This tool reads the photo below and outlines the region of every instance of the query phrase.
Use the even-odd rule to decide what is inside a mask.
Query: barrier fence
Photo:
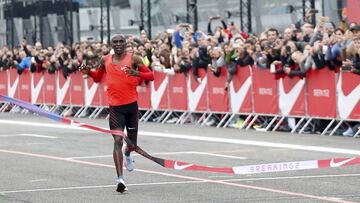
[[[143,113],[140,121],[148,121],[155,113],[158,117],[157,122],[164,123],[173,116],[180,117],[175,124],[182,124],[193,114],[199,114],[198,124],[204,124],[212,117],[216,117],[219,121],[216,127],[227,127],[232,119],[238,115],[246,116],[245,125],[246,129],[250,128],[259,116],[267,116],[272,118],[264,130],[276,130],[286,117],[293,117],[298,118],[297,127],[303,126],[299,133],[314,119],[327,119],[331,121],[322,133],[327,133],[331,126],[337,123],[330,133],[331,136],[344,121],[360,121],[360,76],[349,72],[342,72],[336,73],[326,68],[318,70],[310,70],[305,78],[293,77],[277,77],[267,69],[247,66],[248,67],[239,67],[237,72],[227,89],[225,89],[226,75],[225,67],[221,68],[221,77],[215,77],[210,71],[206,72],[203,68],[198,70],[201,82],[196,81],[190,70],[188,74],[166,75],[160,72],[154,72],[155,81],[139,85],[137,89],[139,97],[138,104]],[[96,83],[90,78],[84,79],[80,72],[69,75],[66,80],[59,71],[55,74],[41,73],[32,73],[25,71],[19,76],[14,68],[0,72],[0,94],[21,99],[34,104],[50,106],[52,112],[61,107],[63,112],[74,108],[78,109],[75,116],[80,116],[90,108],[94,109],[89,118],[96,118],[107,106],[105,75],[101,83]],[[2,102],[0,111],[4,111],[10,107],[8,103]]]

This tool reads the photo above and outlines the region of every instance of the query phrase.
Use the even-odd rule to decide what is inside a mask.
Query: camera
[[[342,71],[351,71],[352,70],[352,66],[348,65],[344,65],[346,66],[342,66],[341,70],[342,68]]]
[[[285,50],[287,54],[291,54],[291,47],[290,46],[286,46],[285,49]]]

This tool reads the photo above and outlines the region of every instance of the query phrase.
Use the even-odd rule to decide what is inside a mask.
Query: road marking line
[[[48,180],[46,179],[39,179],[35,180],[30,180],[29,182],[33,183],[34,182],[43,182]]]
[[[339,200],[313,195],[282,190],[263,187],[257,186],[247,185],[229,182],[201,178],[189,176],[173,174],[162,172],[148,170],[140,169],[135,169],[135,171],[149,174],[153,174],[157,175],[177,178],[189,180],[194,181],[202,181],[208,183],[220,184],[222,185],[231,186],[244,189],[243,188],[262,191],[276,193],[285,195],[294,196],[305,198],[314,199],[325,201],[341,203],[351,203],[353,202],[343,200]],[[115,166],[113,165],[104,164],[77,160],[70,160],[65,158],[54,156],[39,154],[29,153],[17,151],[8,150],[0,149],[0,152],[13,154],[43,158],[54,160],[63,161],[93,166],[96,166],[110,168],[115,168]]]
[[[52,139],[56,139],[59,137],[53,136],[44,135],[32,134],[28,134],[24,133],[26,134],[18,134],[21,136],[33,137],[46,138]]]
[[[92,131],[90,130],[85,128],[81,128],[72,126],[64,125],[55,124],[47,123],[42,123],[32,122],[20,121],[2,120],[0,120],[0,123],[5,124],[22,125],[29,126],[44,127],[55,128],[77,130],[88,131]]]
[[[165,152],[151,153],[149,154],[156,155],[170,155],[187,154],[195,154],[212,156],[228,158],[233,159],[239,159],[244,160],[248,158],[246,157],[242,157],[226,155],[218,154],[203,152],[187,151],[183,151],[185,152]],[[71,157],[66,158],[68,159],[85,159],[102,158],[112,158],[112,155],[96,155],[94,156],[87,156]],[[142,156],[138,154],[137,154],[133,154],[133,156]]]
[[[228,182],[245,181],[269,180],[290,179],[314,178],[322,178],[343,177],[353,177],[360,176],[360,174],[336,174],[332,175],[325,175],[303,176],[293,176],[283,177],[263,178],[241,179],[224,179],[220,181]],[[66,187],[50,188],[36,189],[18,190],[0,191],[0,194],[18,193],[33,192],[54,191],[66,190],[83,189],[109,188],[112,188],[116,186],[112,185],[99,185],[97,186],[82,186]],[[201,183],[205,183],[208,181],[171,181],[167,182],[161,182],[145,183],[141,183],[127,184],[127,186],[139,186],[160,185],[185,184]],[[40,180],[35,180],[29,182],[36,182],[45,181],[48,179],[38,179]],[[331,198],[334,199],[340,199],[338,198]],[[219,177],[216,178],[220,178],[220,175]]]
[[[52,136],[41,135],[33,134],[14,134],[12,135],[0,135],[0,137],[31,137],[46,138],[51,139],[55,139],[58,137]]]
[[[334,153],[353,155],[360,155],[360,150],[352,150],[340,148],[327,147],[317,146],[312,146],[292,144],[280,143],[268,142],[247,140],[224,138],[210,137],[193,135],[177,134],[156,132],[138,131],[143,136],[159,137],[180,139],[211,142],[243,145],[253,146],[270,147],[290,149],[296,150],[311,151]],[[56,124],[52,124],[38,123],[19,121],[0,120],[0,123],[8,124],[23,125],[35,126],[44,127],[61,128],[66,129],[72,129],[85,130],[90,131],[87,129]]]
[[[68,187],[48,188],[38,189],[18,190],[0,191],[0,194],[4,194],[2,195],[13,193],[17,193],[34,192],[53,191],[67,190],[82,189],[87,189],[106,188],[113,188],[115,187],[115,183],[114,185],[108,185],[88,186],[80,186]],[[133,186],[140,186],[159,185],[163,185],[180,184],[199,183],[204,183],[204,181],[174,181],[170,182],[163,182],[145,183],[125,184],[128,186],[126,187]]]

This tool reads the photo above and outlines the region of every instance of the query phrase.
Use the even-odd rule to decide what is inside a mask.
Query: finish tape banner
[[[89,129],[94,131],[112,134],[122,136],[128,145],[134,146],[136,152],[148,159],[166,168],[178,170],[199,171],[233,174],[248,174],[265,173],[276,172],[293,171],[309,169],[329,168],[347,166],[360,164],[360,157],[346,158],[339,158],[320,160],[301,161],[285,162],[262,164],[241,166],[229,167],[215,167],[199,165],[173,160],[164,159],[152,156],[138,146],[133,144],[123,131],[114,130],[110,130],[79,122],[69,119],[63,117],[53,113],[21,100],[6,96],[0,95],[0,98],[8,102],[26,109],[32,112],[56,121],[73,126]]]

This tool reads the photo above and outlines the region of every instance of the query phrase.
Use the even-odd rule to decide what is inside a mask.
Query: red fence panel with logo
[[[3,95],[8,95],[8,88],[7,90],[8,82],[8,70],[4,71],[0,71],[0,94]],[[1,102],[1,97],[0,100]]]
[[[70,98],[71,89],[70,86],[71,81],[71,77],[67,77],[67,79],[66,80],[61,72],[62,71],[57,71],[56,74],[56,78],[57,82],[56,87],[56,104],[59,105],[71,105]]]
[[[196,81],[193,74],[192,75],[192,70],[189,70],[189,76],[187,81],[188,97],[188,103],[189,111],[193,112],[200,111],[206,111],[208,110],[207,89],[207,84],[208,80],[206,71],[203,69],[201,67],[198,71],[201,82]]]
[[[40,104],[45,103],[45,75],[42,73],[35,73],[31,74],[31,103],[33,103]]]
[[[56,87],[57,81],[57,75],[55,74],[50,74],[46,72],[44,75],[45,79],[45,88],[44,92],[45,96],[44,100],[45,104],[54,105],[56,104],[56,95],[57,85]]]
[[[150,83],[144,82],[143,83],[138,86],[137,85],[138,99],[138,104],[139,108],[144,110],[147,109],[151,109],[151,90]]]
[[[105,73],[102,77],[102,78],[99,84],[100,101],[100,105],[104,107],[106,107],[110,104],[108,103],[107,90],[107,84],[106,75]],[[92,80],[91,78],[90,80]]]
[[[184,74],[169,76],[159,73],[155,73],[155,81],[151,86],[151,83],[139,85],[137,89],[139,97],[138,102],[140,109],[171,110],[179,110],[197,112],[205,111],[220,112],[228,112],[230,107],[233,113],[253,113],[271,115],[276,115],[295,116],[307,116],[315,118],[338,118],[346,120],[360,120],[360,76],[349,72],[341,72],[336,84],[336,74],[326,68],[319,70],[310,70],[307,74],[306,80],[295,77],[285,77],[278,80],[266,69],[260,69],[256,67],[238,67],[238,71],[229,85],[228,93],[224,90],[226,78],[226,69],[222,68],[221,77],[216,77],[210,72],[206,73],[204,69],[199,69],[200,83],[194,79],[191,70],[186,78]],[[9,70],[0,72],[0,94],[6,95],[34,103],[66,105],[108,106],[106,88],[107,90],[106,75],[104,75],[101,83],[97,84],[90,78],[84,80],[80,73],[71,74],[66,81],[61,72],[55,74],[43,73],[32,73],[25,71],[19,76],[15,68]],[[305,98],[305,91],[309,95]]]
[[[84,80],[81,73],[80,72],[76,72],[68,76],[69,77],[71,78],[70,88],[71,94],[70,101],[71,105],[80,106],[86,105],[85,104],[85,97],[84,84]]]
[[[350,72],[341,72],[339,78],[336,89],[337,89],[337,98],[338,100],[337,105],[339,116],[342,119],[353,119],[360,120],[360,76]]]
[[[95,83],[92,78],[88,77],[90,78],[84,79],[84,87],[85,101],[85,105],[88,106],[100,106],[100,99],[101,101],[100,94],[100,85],[99,83]]]
[[[188,109],[188,100],[187,89],[187,85],[186,80],[187,82],[187,76],[186,78],[185,74],[181,73],[182,74],[177,74],[168,76],[169,78],[169,101],[170,109],[173,110],[187,111]]]
[[[251,69],[250,65],[245,67],[238,67],[237,71],[229,85],[230,103],[231,111],[234,113],[251,113],[253,112],[252,101],[251,91],[252,91],[251,87],[252,83],[251,73]]]
[[[307,74],[307,91],[308,95],[307,100],[307,110],[308,116],[312,117],[331,118],[336,118],[336,92],[335,83],[336,77],[335,73],[327,68],[324,68],[320,70],[309,70]]]
[[[31,102],[31,87],[30,89],[31,83],[31,74],[29,70],[28,69],[24,69],[23,73],[19,76],[19,99],[23,100],[27,102]]]
[[[169,79],[167,75],[163,73],[155,71],[154,72],[154,81],[150,81],[151,93],[151,105],[152,109],[157,110],[164,110],[169,108],[169,96],[168,87]]]
[[[279,108],[277,82],[274,78],[274,75],[270,73],[271,72],[267,69],[261,69],[254,66],[252,70],[253,82],[254,105],[254,112],[258,114],[268,114],[277,115],[279,112]]]
[[[8,93],[7,95],[11,97],[19,98],[19,76],[16,69],[11,69],[7,71],[8,75]]]
[[[305,114],[305,79],[301,79],[297,77],[283,77],[285,78],[280,78],[278,81],[279,101],[279,105],[280,113],[285,116],[289,115],[296,116],[304,116]]]
[[[229,110],[229,97],[228,93],[225,89],[225,87],[227,72],[226,67],[222,67],[221,69],[220,67],[220,76],[218,77],[214,76],[212,72],[210,71],[207,72],[208,84],[207,82],[208,96],[209,106],[209,110],[215,112],[228,112]]]

